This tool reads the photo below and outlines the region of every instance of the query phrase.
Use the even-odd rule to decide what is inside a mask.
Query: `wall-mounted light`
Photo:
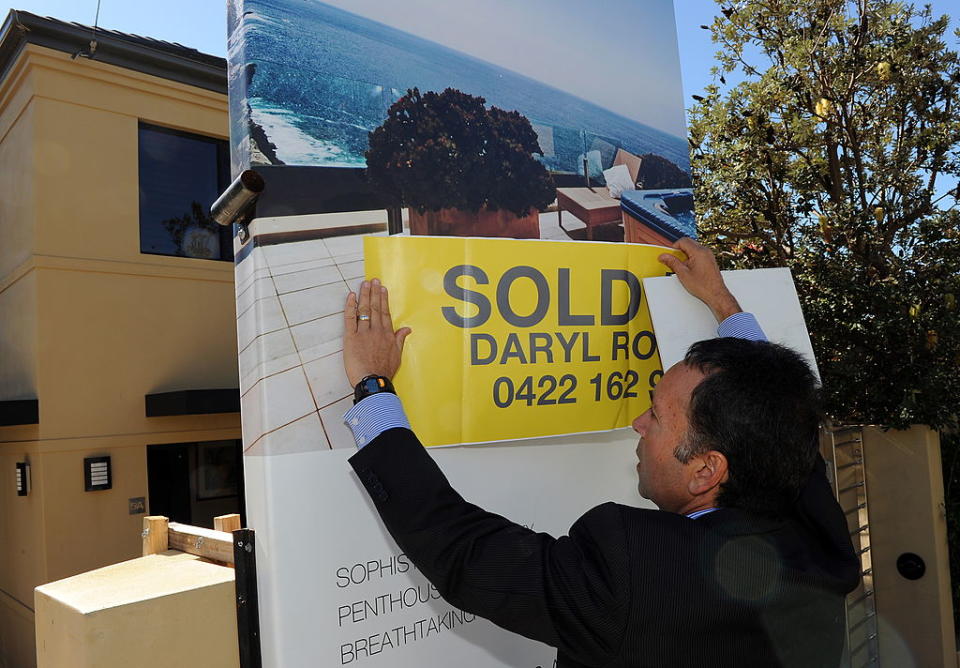
[[[15,464],[16,468],[16,490],[18,496],[27,496],[29,492],[30,482],[29,476],[30,474],[30,467],[28,463],[24,462],[18,462]]]
[[[89,457],[84,459],[84,473],[85,491],[95,491],[112,489],[111,459],[108,455],[98,457]]]

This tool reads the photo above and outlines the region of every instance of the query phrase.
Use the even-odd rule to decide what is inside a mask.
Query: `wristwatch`
[[[396,394],[394,387],[389,378],[373,374],[365,377],[359,381],[355,387],[354,394],[354,404],[369,396],[380,393],[385,392]]]

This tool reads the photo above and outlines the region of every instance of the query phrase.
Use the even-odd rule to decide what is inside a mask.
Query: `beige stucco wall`
[[[181,278],[173,272],[157,275],[114,273],[90,262],[74,261],[66,269],[43,268],[38,271],[39,295],[39,324],[38,387],[41,400],[40,438],[47,439],[75,438],[110,434],[227,427],[236,423],[236,416],[226,415],[162,418],[145,418],[144,395],[173,389],[237,387],[234,304],[232,280],[204,280],[193,276]]]
[[[0,651],[4,657],[2,665],[14,668],[33,665],[35,649],[33,605],[28,606],[4,594],[0,594]]]
[[[29,107],[32,90],[32,83],[27,76],[25,64],[21,60],[0,84],[0,163],[3,167],[0,172],[0,228],[3,232],[3,242],[0,246],[0,281],[9,276],[14,270],[28,259],[33,245],[34,196],[32,175],[35,156],[33,111]]]
[[[42,529],[44,504],[43,484],[38,479],[34,465],[39,461],[37,443],[24,443],[17,445],[0,446],[0,470],[11,471],[10,475],[0,477],[0,573],[0,599],[8,597],[7,606],[0,606],[0,613],[4,620],[19,618],[32,607],[32,589],[38,581],[42,581],[46,573],[46,561],[45,534]],[[26,497],[17,496],[15,489],[14,464],[18,461],[28,461],[31,465],[30,475],[33,491]],[[0,623],[0,639],[5,635],[6,623]]]
[[[0,398],[15,399],[35,396],[36,388],[35,348],[36,334],[36,283],[34,278],[23,278],[23,267],[28,262],[33,245],[35,210],[32,174],[34,157],[34,115],[29,106],[29,84],[24,83],[24,67],[13,67],[5,81],[0,83],[0,190],[0,231],[2,238],[0,245],[0,316],[3,320],[0,342]]]
[[[0,283],[0,317],[4,317],[0,339],[0,388],[2,388],[2,399],[25,399],[37,397],[37,287],[36,274],[31,273],[11,282],[5,289]],[[0,229],[5,229],[1,222]]]
[[[867,472],[871,557],[877,614],[880,664],[902,667],[952,666],[957,656],[953,620],[939,437],[936,432],[922,426],[899,431],[868,427],[863,430],[863,450]],[[896,564],[898,557],[907,551],[920,555],[926,565],[926,573],[919,580],[908,580],[899,574]]]
[[[40,425],[0,427],[0,480],[0,668],[34,666],[33,587],[138,555],[141,515],[128,514],[128,498],[147,496],[146,445],[240,438],[238,414],[145,418],[144,394],[183,389],[238,387],[232,263],[140,254],[138,186],[138,120],[220,138],[227,137],[226,97],[222,95],[30,45],[0,84],[0,280],[0,400],[39,398]],[[114,485],[110,491],[84,492],[82,470],[83,457],[111,455]],[[28,497],[17,497],[13,489],[13,463],[30,460],[33,489]]]

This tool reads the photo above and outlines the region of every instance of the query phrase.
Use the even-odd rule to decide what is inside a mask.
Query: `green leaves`
[[[960,327],[955,296],[960,289],[960,228],[955,197],[941,194],[960,178],[960,57],[944,45],[945,18],[934,19],[929,9],[887,0],[851,4],[842,0],[812,0],[799,4],[742,0],[728,16],[722,9],[710,29],[719,49],[718,74],[739,68],[746,76],[734,87],[710,86],[690,111],[690,132],[701,236],[718,250],[721,262],[730,269],[788,265],[793,271],[822,373],[829,412],[837,419],[901,426],[921,422],[936,428],[957,428],[960,409]]]

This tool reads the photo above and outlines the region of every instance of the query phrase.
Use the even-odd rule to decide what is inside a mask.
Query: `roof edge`
[[[95,35],[97,46],[92,58],[94,60],[227,95],[226,60],[181,45],[98,28]],[[93,27],[42,17],[22,10],[10,9],[0,31],[0,82],[4,79],[26,45],[33,44],[73,55],[89,51]]]

